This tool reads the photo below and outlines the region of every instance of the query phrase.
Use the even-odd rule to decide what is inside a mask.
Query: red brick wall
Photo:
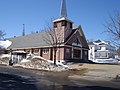
[[[56,60],[63,60],[64,58],[64,48],[62,47],[60,48],[58,48],[56,54]]]

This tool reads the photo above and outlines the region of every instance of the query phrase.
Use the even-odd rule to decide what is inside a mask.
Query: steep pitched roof
[[[93,41],[96,43],[101,43],[101,40],[96,40],[98,41]]]
[[[92,42],[88,42],[88,45],[96,45]]]
[[[78,31],[80,38],[79,38],[81,42],[83,48],[89,49],[85,36],[82,29],[80,25],[79,25],[75,27],[74,27],[71,33],[68,37],[66,41],[66,43],[70,43],[69,42],[72,37],[74,37],[74,34],[75,36],[77,31]]]

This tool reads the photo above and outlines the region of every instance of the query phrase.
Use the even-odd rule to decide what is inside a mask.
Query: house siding
[[[115,47],[111,46],[109,42],[100,40],[96,40],[98,41],[89,42],[89,48],[90,46],[89,55],[89,60],[94,61],[92,62],[96,62],[98,60],[109,60],[111,58],[115,58],[115,55],[116,51]]]

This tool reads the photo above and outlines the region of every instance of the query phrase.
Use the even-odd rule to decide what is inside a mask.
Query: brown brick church
[[[67,18],[66,5],[66,1],[64,0],[62,0],[61,10],[61,14],[60,18],[57,19],[53,21],[53,28],[56,33],[55,34],[57,35],[53,35],[60,39],[60,40],[56,41],[59,42],[57,46],[56,53],[56,60],[72,60],[72,61],[76,60],[82,62],[80,61],[88,60],[88,52],[89,48],[84,34],[82,29],[80,25],[73,27],[73,22]],[[56,47],[47,43],[45,40],[46,36],[48,39],[48,35],[47,37],[46,32],[39,32],[41,33],[36,33],[22,36],[10,38],[9,39],[12,43],[12,45],[7,49],[14,51],[25,51],[25,52],[33,54],[37,56],[40,56],[46,59],[53,60],[54,60],[54,52]]]

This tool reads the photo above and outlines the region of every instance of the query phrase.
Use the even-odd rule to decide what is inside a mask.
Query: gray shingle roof
[[[8,40],[12,41],[12,45],[7,49],[11,49],[12,47],[12,49],[19,48],[32,48],[39,47],[48,46],[48,44],[44,41],[43,36],[45,36],[45,32],[39,32],[41,33],[36,33],[23,36],[16,37],[12,38],[8,38]]]
[[[41,33],[36,33],[23,36],[16,37],[10,38],[7,39],[9,40],[13,43],[12,44],[9,48],[8,46],[8,49],[19,49],[34,48],[38,48],[46,46],[50,46],[50,44],[49,44],[45,41],[46,39],[45,40],[46,36],[48,39],[49,35],[47,34],[45,33],[47,32],[39,32]],[[73,32],[72,31],[70,35],[73,34],[74,31],[78,29],[79,28],[81,27],[79,26],[73,28]],[[86,43],[85,42],[85,38],[83,39],[85,44],[88,44]],[[67,40],[69,38],[68,36]]]
[[[88,42],[88,45],[96,45],[92,42]]]

